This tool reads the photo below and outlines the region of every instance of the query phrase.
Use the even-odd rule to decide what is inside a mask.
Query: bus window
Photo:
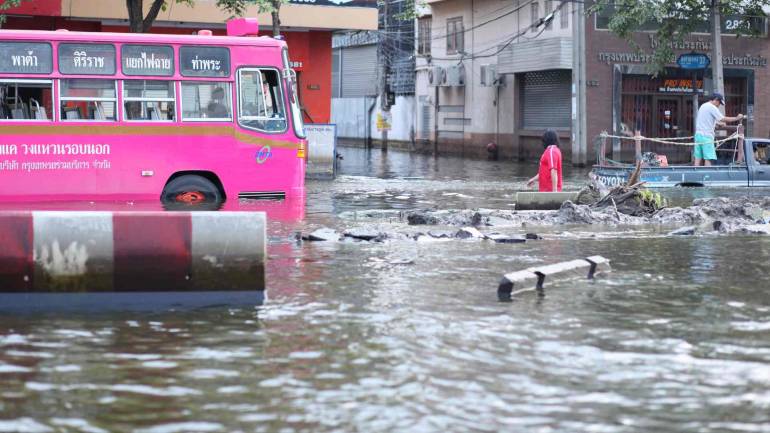
[[[116,90],[115,81],[94,79],[62,79],[60,93],[61,109],[61,120],[66,121],[78,120],[97,121],[116,121]]]
[[[0,121],[5,120],[39,120],[52,121],[52,116],[50,115],[52,108],[52,80],[24,80],[4,79],[0,81]]]
[[[123,84],[124,119],[130,121],[171,121],[175,120],[175,95],[173,82],[167,81],[137,80],[125,80]]]
[[[182,82],[182,119],[185,121],[232,121],[231,91],[230,83],[224,82]]]
[[[245,128],[268,132],[285,132],[287,125],[278,71],[274,70],[242,69],[239,72],[239,113],[238,122]]]

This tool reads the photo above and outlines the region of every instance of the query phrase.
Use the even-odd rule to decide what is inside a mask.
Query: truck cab
[[[749,138],[745,140],[744,148],[749,180],[749,186],[762,187],[770,186],[770,139]]]

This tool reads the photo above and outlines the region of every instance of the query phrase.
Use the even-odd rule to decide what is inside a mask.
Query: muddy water
[[[404,239],[377,243],[295,243],[293,233],[323,226],[343,229],[360,223],[350,217],[356,209],[403,209],[506,208],[534,169],[529,165],[418,156],[344,149],[340,178],[335,183],[310,182],[305,219],[295,222],[272,222],[270,226],[269,299],[263,307],[235,306],[182,311],[0,315],[0,431],[55,432],[233,432],[445,432],[449,431],[638,432],[660,431],[737,432],[770,431],[770,302],[768,279],[770,240],[761,237],[713,236],[673,239],[657,228],[560,227],[545,231],[546,240],[513,245],[458,240],[419,242]],[[555,284],[541,297],[523,294],[511,303],[497,302],[496,285],[502,273],[533,265],[601,253],[613,261],[613,273],[596,281]],[[680,190],[666,193],[681,201],[725,192]],[[566,174],[566,186],[578,187],[586,171],[577,169]],[[387,229],[403,229],[403,222],[385,219],[376,223]]]

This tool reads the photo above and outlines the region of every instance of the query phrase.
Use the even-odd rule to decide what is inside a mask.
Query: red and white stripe
[[[67,292],[263,290],[265,286],[264,267],[266,256],[266,218],[263,212],[31,212],[0,212],[0,292]]]

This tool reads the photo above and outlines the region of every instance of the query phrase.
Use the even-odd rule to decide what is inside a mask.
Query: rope
[[[639,140],[652,142],[661,144],[665,144],[679,146],[684,146],[693,147],[698,143],[692,142],[682,142],[679,140],[688,140],[694,138],[693,136],[687,137],[680,137],[667,139],[659,138],[650,138],[642,136],[631,137],[611,135],[605,131],[600,134],[600,138],[607,138],[625,140],[630,140],[634,141]],[[745,136],[736,132],[726,138],[718,140],[714,140],[715,147],[718,148],[724,143],[732,140],[745,138]]]

